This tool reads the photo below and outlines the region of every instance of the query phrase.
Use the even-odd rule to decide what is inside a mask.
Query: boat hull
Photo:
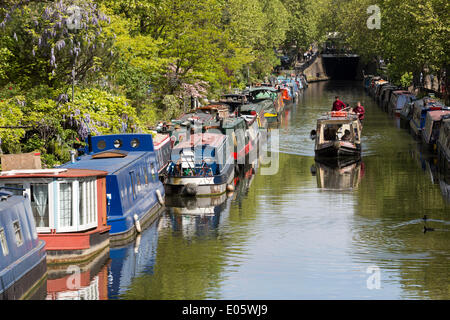
[[[227,185],[231,183],[234,177],[234,164],[228,164],[224,169],[220,175],[208,177],[182,176],[168,177],[165,187],[166,194],[175,194],[185,196],[202,196],[219,195],[225,193]]]
[[[329,143],[321,145],[315,150],[315,154],[316,158],[346,158],[348,157],[353,158],[361,156],[361,146],[357,144],[354,144],[338,142],[339,143]]]

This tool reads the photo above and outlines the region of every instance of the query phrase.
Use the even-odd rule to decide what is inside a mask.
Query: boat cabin
[[[441,125],[439,136],[439,138],[437,141],[437,146],[438,154],[440,161],[444,164],[442,168],[448,168],[446,169],[450,170],[450,119],[443,119]]]
[[[425,123],[422,134],[422,138],[425,143],[426,144],[434,146],[439,136],[441,124],[444,119],[450,119],[450,110],[436,110],[427,112]]]
[[[408,91],[402,90],[397,90],[392,92],[391,96],[389,101],[388,110],[390,113],[394,113],[397,115],[399,115],[404,105],[413,101],[416,99],[415,95],[414,95]]]
[[[106,190],[105,177],[108,172],[97,170],[69,169],[23,169],[19,170],[1,171],[0,176],[0,187],[14,188],[14,193],[18,195],[25,195],[30,199],[32,212],[39,238],[45,241],[48,254],[47,260],[51,263],[59,263],[74,259],[86,258],[97,250],[103,249],[109,245],[109,226],[107,226],[106,207]],[[78,250],[74,257],[70,255]]]
[[[311,138],[315,140],[315,151],[316,157],[332,157],[359,156],[361,151],[361,135],[362,127],[357,115],[353,113],[342,111],[335,111],[333,112],[329,112],[317,120],[317,128],[311,132]]]
[[[425,125],[426,115],[428,111],[439,110],[449,110],[449,108],[444,105],[436,100],[430,97],[426,97],[419,100],[414,101],[412,114],[410,122],[410,127],[414,136],[420,137],[422,133],[422,129],[423,129]]]
[[[45,242],[39,239],[37,233],[29,198],[27,194],[14,195],[13,191],[18,194],[22,191],[18,189],[0,188],[0,300],[16,300],[30,298],[39,286],[47,272]]]
[[[136,134],[116,134],[95,136],[90,138],[86,147],[86,154],[69,163],[64,164],[61,168],[100,170],[106,171],[107,215],[107,222],[111,229],[110,233],[112,241],[127,241],[140,230],[139,224],[143,228],[145,223],[152,221],[158,216],[159,209],[163,204],[164,188],[158,176],[159,165],[157,159],[151,134]]]
[[[197,195],[208,195],[221,194],[226,191],[226,187],[232,180],[234,176],[234,166],[233,153],[228,150],[228,136],[223,134],[206,132],[201,134],[194,134],[187,137],[173,149],[171,161],[167,169],[168,179],[165,185],[167,192],[173,194],[192,196]]]

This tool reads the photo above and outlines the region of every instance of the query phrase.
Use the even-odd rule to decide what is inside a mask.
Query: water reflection
[[[47,291],[46,300],[107,300],[108,296],[108,276],[107,272],[109,261],[109,250],[108,247],[87,263],[53,266],[48,266]]]
[[[108,295],[109,299],[116,299],[128,291],[135,278],[143,274],[152,274],[154,266],[158,241],[158,230],[162,220],[157,220],[136,237],[135,241],[124,246],[110,248],[110,255],[111,261],[108,269]]]
[[[319,161],[315,161],[315,165],[311,169],[313,174],[316,175],[318,188],[344,190],[357,188],[360,183],[361,179],[364,175],[364,163],[360,161],[355,161],[341,162],[333,164],[327,164]]]

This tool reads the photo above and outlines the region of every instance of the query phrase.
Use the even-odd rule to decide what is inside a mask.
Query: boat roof
[[[157,149],[159,148],[159,147],[167,142],[166,140],[170,140],[170,136],[169,134],[157,133],[153,138],[153,142],[156,150]]]
[[[62,168],[79,169],[100,170],[104,170],[109,174],[113,174],[126,166],[130,163],[135,161],[140,158],[144,155],[148,153],[147,151],[134,151],[129,153],[124,157],[95,158],[95,154],[90,154],[84,155],[77,161],[73,163],[69,162],[59,167]]]
[[[412,96],[415,95],[410,92],[405,90],[397,90],[392,92],[394,93],[392,94],[401,95],[410,95]]]
[[[319,123],[326,122],[341,123],[345,123],[352,122],[358,119],[358,116],[355,114],[347,112],[343,112],[339,111],[337,112],[329,112],[323,115],[317,119],[318,124]]]
[[[189,148],[199,146],[220,147],[226,139],[226,135],[206,132],[201,134],[194,134],[190,135],[190,140],[184,140],[177,144],[174,148],[175,149]]]
[[[21,178],[77,178],[97,176],[97,177],[106,176],[107,172],[102,170],[82,169],[60,168],[55,169],[27,169],[4,171],[0,172],[0,179]]]
[[[432,110],[434,111],[428,111],[427,116],[428,117],[429,117],[434,121],[440,121],[444,116],[449,115],[450,115],[450,110]]]
[[[245,90],[249,92],[262,91],[267,91],[278,92],[278,90],[273,87],[264,86],[261,86],[257,87],[252,87],[248,89]]]

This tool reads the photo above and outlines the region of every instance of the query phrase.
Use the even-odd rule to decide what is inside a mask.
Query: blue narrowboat
[[[164,203],[164,187],[158,176],[158,163],[151,134],[112,134],[89,137],[85,152],[86,154],[62,166],[64,168],[103,170],[107,172],[106,179],[107,207],[107,224],[111,227],[110,234],[112,244],[116,245],[120,242],[125,242],[147,225],[153,221],[159,216],[159,212]]]
[[[13,300],[26,299],[32,297],[39,288],[45,284],[44,280],[47,274],[45,242],[39,239],[38,236],[29,198],[28,196],[14,195],[3,188],[0,191],[0,300]]]
[[[431,97],[425,97],[421,99],[414,101],[412,116],[410,122],[410,128],[412,133],[414,137],[421,138],[421,134],[423,129],[425,125],[426,117],[428,111],[437,110],[449,110],[449,108],[437,101]]]

